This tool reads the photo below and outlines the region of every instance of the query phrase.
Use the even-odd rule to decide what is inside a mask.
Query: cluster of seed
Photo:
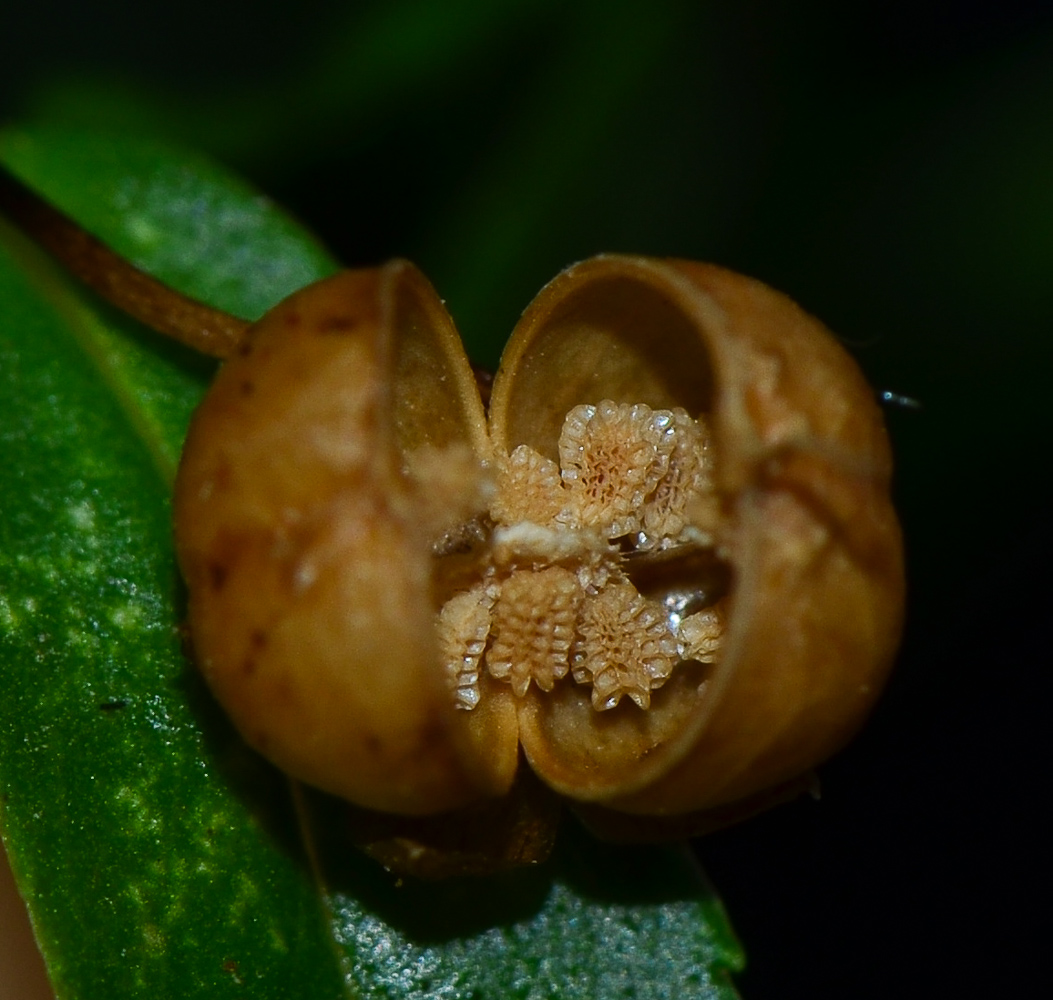
[[[576,406],[567,414],[558,443],[558,463],[521,444],[499,467],[490,513],[493,524],[489,562],[482,582],[448,600],[438,615],[438,630],[448,681],[459,708],[472,709],[478,704],[481,669],[523,697],[532,682],[546,692],[569,673],[577,683],[590,684],[592,705],[597,711],[615,707],[625,695],[643,709],[682,659],[710,662],[717,657],[724,625],[721,604],[682,617],[660,602],[641,596],[623,569],[627,557],[684,544],[711,545],[715,509],[706,424],[681,411],[607,402]]]

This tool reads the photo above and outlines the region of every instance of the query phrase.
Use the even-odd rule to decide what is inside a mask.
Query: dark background
[[[911,594],[904,649],[886,696],[863,735],[822,770],[822,802],[802,801],[700,842],[697,848],[750,954],[739,984],[745,999],[1027,996],[1048,981],[1046,753],[1051,696],[1049,634],[1053,548],[1049,494],[1053,339],[1053,4],[893,2],[594,2],[435,0],[230,4],[190,0],[162,9],[127,0],[39,2],[0,11],[0,122],[34,117],[169,137],[214,154],[293,210],[349,264],[400,254],[416,260],[437,284],[478,360],[492,365],[521,308],[565,263],[602,250],[641,252],[719,261],[784,289],[841,334],[876,386],[914,397],[923,407],[887,413],[898,458],[896,491],[907,537]]]

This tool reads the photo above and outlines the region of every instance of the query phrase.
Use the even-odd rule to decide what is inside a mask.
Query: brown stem
[[[186,296],[140,270],[109,248],[31,190],[0,165],[0,211],[30,238],[44,248],[73,274],[110,303],[155,330],[207,355],[222,358],[230,356],[243,340],[248,322]]]

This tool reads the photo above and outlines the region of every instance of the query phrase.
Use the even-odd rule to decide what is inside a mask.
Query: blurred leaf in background
[[[293,210],[347,263],[369,263],[397,253],[417,260],[447,300],[477,360],[492,364],[520,309],[562,265],[599,250],[624,250],[717,260],[783,288],[842,335],[876,385],[918,398],[922,410],[889,413],[911,569],[910,621],[899,670],[870,727],[824,772],[824,802],[791,806],[698,846],[752,954],[743,989],[751,998],[973,995],[1028,987],[1042,945],[1018,901],[1035,877],[1041,829],[1034,789],[1047,784],[1044,708],[1053,694],[1038,633],[1051,594],[1045,566],[1053,553],[1043,461],[1053,426],[1045,391],[1053,360],[1053,8],[1017,1],[990,3],[686,2],[409,2],[257,4],[251,18],[199,0],[161,11],[117,0],[86,7],[44,0],[0,15],[0,112],[177,140],[216,156]]]

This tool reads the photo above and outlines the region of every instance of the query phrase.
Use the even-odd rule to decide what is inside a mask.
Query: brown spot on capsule
[[[211,562],[208,568],[210,584],[215,591],[221,591],[225,586],[228,576],[228,568],[223,564],[216,562]]]
[[[325,334],[343,334],[348,333],[356,328],[360,322],[357,317],[346,315],[334,314],[321,319],[316,328],[318,333]]]

